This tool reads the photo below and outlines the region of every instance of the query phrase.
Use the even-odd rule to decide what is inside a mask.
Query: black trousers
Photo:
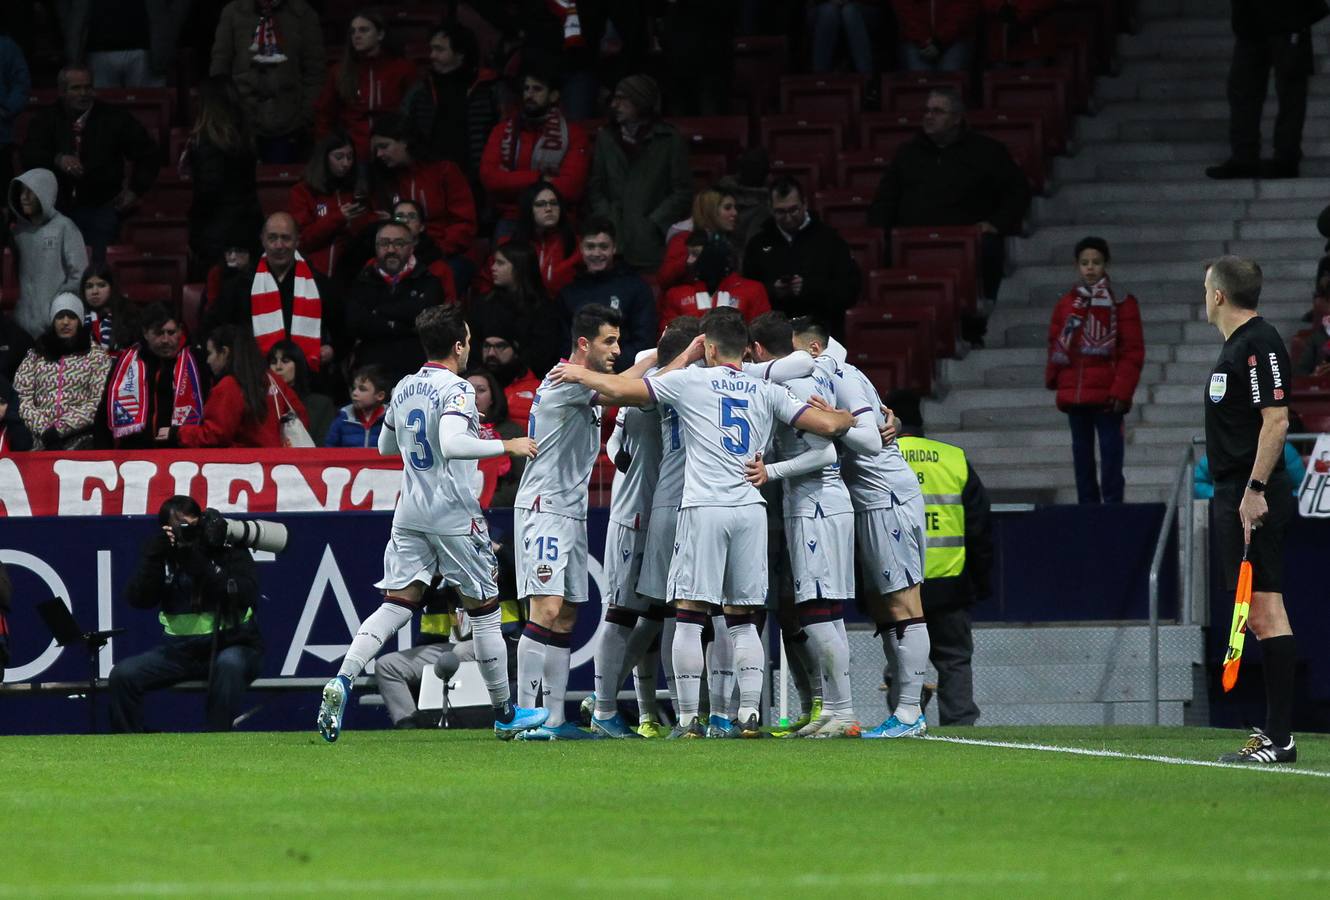
[[[143,733],[143,695],[150,690],[166,688],[184,681],[208,679],[212,643],[212,635],[177,637],[168,635],[163,644],[148,652],[123,660],[113,668],[109,678],[110,709],[112,730],[121,733]],[[212,668],[212,681],[206,701],[206,724],[209,731],[229,731],[241,708],[246,687],[259,675],[262,659],[262,645],[255,625],[226,630],[219,637],[219,650]]]
[[[925,614],[931,647],[930,659],[938,673],[937,701],[940,725],[975,725],[980,713],[974,699],[972,664],[973,644],[970,610],[963,607],[938,612],[930,611]]]
[[[1301,145],[1308,98],[1308,80],[1314,68],[1310,30],[1305,29],[1299,32],[1256,39],[1238,37],[1235,41],[1228,82],[1231,158],[1237,162],[1254,163],[1259,161],[1262,145],[1260,126],[1270,73],[1274,72],[1278,109],[1273,135],[1274,157],[1281,162],[1296,163],[1302,158]]]

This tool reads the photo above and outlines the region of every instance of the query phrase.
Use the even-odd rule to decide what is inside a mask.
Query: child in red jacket
[[[1145,355],[1139,306],[1133,295],[1112,286],[1106,270],[1111,255],[1106,240],[1088,236],[1077,243],[1074,253],[1081,282],[1060,298],[1049,326],[1049,347],[1045,383],[1050,390],[1056,390],[1058,409],[1068,414],[1079,503],[1118,503],[1123,501],[1124,416],[1130,409]],[[1095,436],[1099,439],[1100,477],[1095,476]]]

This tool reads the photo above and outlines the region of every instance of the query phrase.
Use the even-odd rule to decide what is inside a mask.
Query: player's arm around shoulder
[[[802,409],[795,411],[788,422],[800,429],[827,438],[834,439],[844,436],[855,425],[855,418],[849,411],[834,408],[819,396],[812,395]]]

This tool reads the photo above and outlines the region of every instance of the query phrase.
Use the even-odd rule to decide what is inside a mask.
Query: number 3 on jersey
[[[409,412],[406,424],[411,433],[414,446],[409,453],[409,462],[416,470],[427,470],[433,467],[434,455],[428,439],[424,410],[416,408]]]
[[[749,452],[751,437],[751,428],[749,422],[742,413],[750,405],[746,399],[723,397],[720,401],[720,424],[723,432],[722,445],[727,452],[735,455],[746,456]],[[731,430],[737,428],[737,435]]]

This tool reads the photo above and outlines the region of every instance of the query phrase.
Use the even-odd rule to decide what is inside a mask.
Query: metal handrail
[[[1168,501],[1152,561],[1149,574],[1148,612],[1149,620],[1149,654],[1151,721],[1153,725],[1160,725],[1159,652],[1159,578],[1169,534],[1178,511],[1180,496],[1185,492],[1186,497],[1191,497],[1192,448],[1189,444],[1183,453]]]

